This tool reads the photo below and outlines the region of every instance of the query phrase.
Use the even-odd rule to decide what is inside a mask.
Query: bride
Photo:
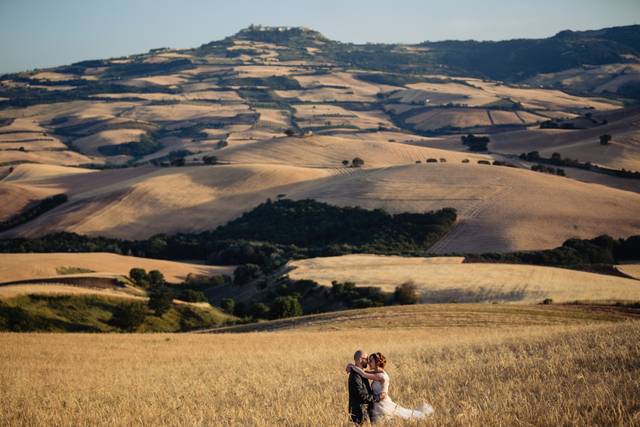
[[[370,355],[368,361],[369,369],[366,371],[350,363],[347,368],[355,372],[365,378],[373,381],[371,387],[374,394],[380,398],[379,402],[375,403],[373,409],[374,420],[380,420],[386,418],[417,419],[421,419],[433,414],[434,410],[432,406],[425,403],[418,409],[410,409],[402,407],[392,401],[388,393],[390,382],[390,378],[384,369],[387,362],[385,356],[378,352]]]

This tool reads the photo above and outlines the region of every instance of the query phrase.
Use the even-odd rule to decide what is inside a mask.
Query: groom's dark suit
[[[366,409],[369,417],[373,422],[372,415],[373,403],[375,403],[376,399],[372,391],[368,380],[356,373],[351,371],[349,375],[348,385],[349,391],[349,412],[352,421],[358,425],[362,424],[364,417],[363,406],[366,405]]]

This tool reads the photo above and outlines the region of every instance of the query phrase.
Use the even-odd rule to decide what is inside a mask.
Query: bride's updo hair
[[[377,367],[382,368],[386,367],[387,359],[382,353],[378,352],[377,353],[373,353],[369,356],[374,359],[375,362]]]

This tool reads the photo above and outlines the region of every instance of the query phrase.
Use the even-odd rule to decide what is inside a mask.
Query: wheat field
[[[432,418],[413,425],[557,426],[562,425],[640,425],[640,323],[633,321],[612,322],[605,320],[530,325],[526,315],[517,323],[512,313],[508,324],[485,326],[476,320],[472,309],[466,314],[462,304],[453,309],[459,326],[403,327],[401,322],[383,322],[377,317],[359,316],[359,326],[336,330],[329,324],[318,330],[293,329],[275,332],[212,334],[104,334],[0,334],[0,400],[0,426],[56,425],[295,426],[331,426],[349,425],[346,409],[347,398],[345,365],[356,348],[385,353],[390,361],[391,396],[406,407],[427,401],[437,410]],[[496,320],[501,319],[499,307],[493,308]],[[375,313],[389,308],[359,312]]]

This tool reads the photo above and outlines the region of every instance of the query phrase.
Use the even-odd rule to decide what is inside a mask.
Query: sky
[[[262,0],[233,0],[229,1],[205,0],[0,0],[0,74],[67,64],[83,60],[109,58],[144,52],[157,47],[188,48],[226,37],[252,24],[312,27],[333,40],[361,43],[366,42],[411,43],[449,39],[499,40],[503,39],[548,37],[564,29],[581,30],[640,23],[640,0],[383,0]]]

